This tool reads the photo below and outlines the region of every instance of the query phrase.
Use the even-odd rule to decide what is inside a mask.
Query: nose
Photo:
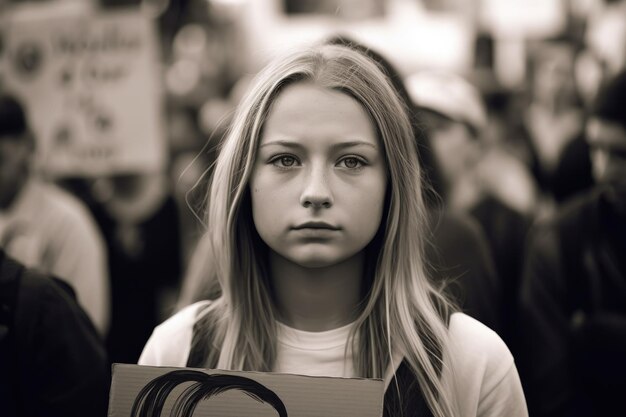
[[[333,198],[331,190],[328,183],[327,175],[322,167],[312,168],[307,176],[303,190],[300,197],[300,202],[304,208],[330,208],[333,203]]]

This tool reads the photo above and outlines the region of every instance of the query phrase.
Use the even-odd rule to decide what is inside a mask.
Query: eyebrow
[[[342,149],[360,146],[367,146],[372,148],[378,151],[378,147],[372,143],[360,140],[353,140],[339,143],[332,145],[332,149]],[[299,143],[294,141],[284,140],[274,140],[263,144],[259,146],[261,148],[272,145],[278,145],[287,147],[292,148],[296,148],[300,149],[304,147],[303,145]]]

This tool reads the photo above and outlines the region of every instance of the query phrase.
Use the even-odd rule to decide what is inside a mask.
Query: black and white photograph
[[[626,416],[626,0],[0,0],[0,415],[4,417],[611,417]]]

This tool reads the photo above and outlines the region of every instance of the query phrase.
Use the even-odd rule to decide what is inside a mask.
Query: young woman
[[[425,275],[422,255],[426,223],[415,142],[406,111],[386,77],[368,57],[346,47],[325,45],[295,53],[273,63],[263,70],[240,106],[217,161],[208,198],[207,231],[200,246],[207,249],[207,282],[220,282],[220,298],[191,305],[155,329],[138,363],[148,365],[188,366],[334,376],[380,378],[386,381],[385,416],[527,415],[523,393],[511,354],[497,335],[478,322],[454,310]]]

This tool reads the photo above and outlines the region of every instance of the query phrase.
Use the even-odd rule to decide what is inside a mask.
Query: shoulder
[[[524,396],[513,357],[506,345],[496,333],[478,321],[462,313],[456,313],[451,316],[449,329],[450,343],[447,351],[451,365],[447,376],[457,395],[461,409],[466,410],[475,410],[476,414],[485,416],[498,415],[508,415],[523,416],[527,415]]]
[[[89,223],[91,227],[95,223],[89,210],[85,204],[77,197],[65,190],[53,184],[46,184],[43,186],[47,187],[47,192],[50,203],[54,205],[58,211],[59,215],[67,216],[82,223]]]
[[[78,317],[82,320],[85,313],[76,302],[75,295],[73,288],[66,283],[52,276],[45,275],[40,271],[32,269],[25,269],[21,277],[18,301],[18,310],[20,318],[23,314],[39,316],[38,323],[42,318],[49,322],[57,322],[61,326],[68,322],[62,318],[67,316]],[[86,323],[91,323],[87,319]]]
[[[23,265],[10,258],[5,258],[3,262],[8,266],[3,266],[3,273],[7,270],[13,271],[18,283],[19,289],[17,293],[17,310],[21,315],[25,313],[30,316],[42,315],[57,314],[62,315],[68,310],[74,300],[74,294],[72,289],[66,284],[59,285],[58,280],[52,276],[44,274],[41,270],[23,267]]]
[[[69,192],[56,185],[43,182],[35,179],[29,186],[29,193],[33,196],[31,204],[37,204],[36,208],[41,214],[41,221],[54,222],[57,226],[61,226],[66,229],[84,232],[86,231],[96,230],[97,226],[89,210],[83,202]]]
[[[79,200],[68,192],[56,185],[37,180],[33,180],[29,185],[29,192],[38,197],[39,202],[44,204],[48,207],[53,209],[57,212],[63,214],[69,214],[82,211],[82,205]]]
[[[104,365],[105,353],[96,330],[86,313],[77,303],[70,287],[66,287],[65,283],[51,276],[44,275],[35,270],[25,269],[21,277],[16,313],[16,322],[20,343],[23,348],[43,349],[55,346],[59,348],[63,346],[64,355],[57,358],[62,361],[67,359],[67,363],[72,362],[68,357],[75,354],[84,356],[73,362],[92,361]]]
[[[155,328],[151,336],[145,346],[138,363],[141,365],[164,366],[177,366],[182,367],[186,366],[187,361],[190,351],[193,334],[194,325],[201,310],[205,309],[211,305],[211,301],[200,301],[184,308]]]
[[[467,367],[474,367],[481,366],[491,373],[505,372],[513,363],[513,358],[507,346],[495,332],[477,320],[463,313],[455,313],[451,316],[449,328],[450,342],[449,352],[460,365]]]

